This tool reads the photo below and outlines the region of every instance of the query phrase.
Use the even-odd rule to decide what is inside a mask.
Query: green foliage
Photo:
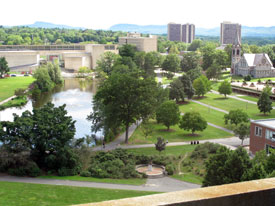
[[[184,101],[185,94],[184,87],[180,79],[176,78],[178,79],[174,79],[173,82],[170,83],[169,98],[172,100],[176,99],[177,104],[180,100]]]
[[[3,75],[7,74],[10,70],[8,66],[8,62],[6,61],[5,57],[1,57],[0,60],[0,78],[3,78]]]
[[[251,79],[252,79],[250,75],[248,75],[244,77],[244,81],[251,81]]]
[[[181,120],[180,121],[179,126],[180,128],[188,131],[191,130],[193,135],[195,132],[196,131],[202,131],[206,129],[207,127],[207,121],[202,117],[201,116],[198,112],[193,111],[191,112],[187,112],[183,115]]]
[[[165,169],[168,175],[173,175],[174,174],[176,170],[175,165],[171,164],[167,164],[169,165],[166,165]]]
[[[131,57],[133,59],[137,50],[136,47],[136,46],[129,44],[124,44],[126,45],[122,45],[119,49],[119,55],[122,57]]]
[[[160,123],[164,124],[167,128],[168,131],[170,128],[170,126],[175,125],[179,122],[180,117],[180,113],[178,105],[173,101],[165,101],[157,108],[156,115],[156,119],[158,123]]]
[[[119,57],[118,55],[111,52],[105,52],[97,62],[97,65],[96,70],[99,75],[101,71],[102,72],[103,72],[108,76],[110,75],[113,69],[113,67],[115,63],[118,59]]]
[[[88,171],[82,171],[81,173],[80,171],[80,176],[85,177],[91,177],[91,173]]]
[[[22,96],[24,95],[25,91],[25,89],[19,88],[20,89],[16,89],[14,93],[17,97]]]
[[[240,144],[244,145],[243,144],[244,139],[249,138],[250,134],[250,123],[246,123],[242,122],[234,128],[234,134],[240,138],[241,141],[242,139],[242,143]]]
[[[118,149],[108,152],[98,152],[91,160],[91,164],[89,168],[89,171],[93,177],[106,178],[135,178],[140,177],[138,173],[136,172],[135,167],[136,162],[134,156],[125,150],[119,149]]]
[[[137,119],[146,118],[154,113],[157,102],[156,96],[157,94],[157,86],[154,80],[149,78],[145,79],[139,78],[138,74],[127,70],[123,73],[119,72],[113,72],[108,79],[105,80],[99,87],[94,99],[93,107],[93,113],[88,117],[94,123],[94,131],[101,128],[105,130],[106,135],[111,128],[117,128],[122,125],[126,128],[126,133],[125,142],[128,143],[128,129],[131,124],[136,122]]]
[[[249,122],[249,118],[247,114],[247,113],[240,109],[235,109],[237,110],[231,110],[230,109],[229,114],[225,114],[224,116],[225,122],[225,124],[229,124],[228,123],[237,125],[242,122]]]
[[[179,80],[182,82],[184,93],[187,97],[189,99],[191,99],[195,93],[195,89],[193,87],[190,77],[187,75],[181,75],[183,76],[179,77]]]
[[[166,71],[175,72],[179,71],[180,65],[180,57],[179,59],[178,55],[174,54],[170,54],[168,55],[167,55],[163,63],[162,64],[162,69]]]
[[[188,51],[195,51],[201,48],[203,44],[202,40],[198,39],[195,39],[195,41],[194,39],[188,48]]]
[[[193,84],[193,82],[194,80],[198,78],[202,75],[202,68],[199,66],[194,69],[189,70],[186,74],[190,79]]]
[[[214,62],[215,56],[215,48],[216,48],[215,44],[211,43],[208,43],[203,47],[201,49],[203,60],[202,66],[203,70],[207,70]]]
[[[257,103],[259,111],[265,114],[268,113],[270,113],[272,109],[272,102],[269,96],[270,94],[267,90],[269,89],[265,90],[263,90]]]
[[[6,128],[5,131],[1,130],[3,134],[0,138],[3,147],[11,154],[26,153],[28,158],[35,162],[39,167],[45,169],[46,171],[51,170],[58,170],[62,168],[79,170],[78,160],[70,145],[75,133],[75,123],[70,116],[67,116],[67,112],[65,109],[65,105],[58,107],[54,107],[54,104],[49,103],[40,109],[33,109],[33,112],[27,111],[23,112],[22,116],[14,115],[14,122],[2,122],[2,126]]]
[[[220,84],[220,85],[218,89],[219,93],[224,95],[226,99],[226,95],[230,95],[232,92],[231,83],[226,80],[224,81]]]
[[[159,151],[160,154],[161,152],[161,151],[165,150],[167,142],[163,139],[165,138],[159,137],[157,139],[157,143],[155,143],[155,147],[157,151]]]
[[[201,94],[203,97],[207,92],[211,90],[211,83],[207,78],[206,76],[202,75],[200,77],[194,80],[193,85],[193,86],[195,90],[196,96],[197,94],[200,98]]]
[[[187,72],[192,69],[194,69],[198,67],[199,65],[200,55],[199,57],[198,53],[194,52],[187,52],[182,55],[181,65],[182,71]]]

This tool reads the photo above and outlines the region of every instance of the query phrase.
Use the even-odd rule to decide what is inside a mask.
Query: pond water
[[[26,105],[22,107],[18,108],[9,108],[0,112],[0,121],[13,121],[13,113],[20,115],[27,110],[32,111],[33,107],[37,108],[41,107],[48,102],[52,102],[56,106],[60,106],[66,103],[66,110],[68,111],[68,115],[72,116],[73,120],[76,120],[75,127],[76,125],[76,131],[75,138],[80,138],[91,134],[91,122],[87,121],[87,116],[91,113],[92,109],[92,100],[94,95],[96,91],[96,81],[87,80],[78,78],[65,78],[64,85],[56,88],[51,92],[43,94],[40,98],[36,101],[29,99]],[[96,134],[99,138],[102,134],[100,132]]]

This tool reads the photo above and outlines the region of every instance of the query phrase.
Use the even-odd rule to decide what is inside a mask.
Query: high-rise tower
[[[222,45],[231,44],[235,43],[236,38],[239,38],[240,44],[241,42],[241,25],[237,23],[226,22],[222,22],[224,23],[221,23],[220,32],[220,42]]]

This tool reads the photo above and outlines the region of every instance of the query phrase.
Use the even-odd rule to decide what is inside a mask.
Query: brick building
[[[255,120],[251,121],[250,136],[250,150],[254,156],[256,152],[262,150],[266,150],[267,153],[269,153],[270,148],[274,148],[275,150],[275,119],[267,119],[265,120]]]

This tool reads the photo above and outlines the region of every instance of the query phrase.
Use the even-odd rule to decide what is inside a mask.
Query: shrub
[[[165,72],[165,76],[168,77],[166,78],[170,80],[173,79],[174,75],[172,72],[168,72],[166,74]]]
[[[20,89],[16,89],[14,93],[16,96],[23,96],[25,91],[24,89],[18,88]]]
[[[251,77],[252,76],[248,75],[244,77],[244,80],[247,81],[251,81]]]
[[[61,167],[58,171],[58,175],[61,176],[72,176],[77,175],[77,170],[75,169],[71,169],[62,167],[62,169]]]
[[[167,171],[168,175],[173,175],[175,171],[175,166],[172,164],[170,164],[166,166],[165,169]]]
[[[80,174],[80,176],[85,177],[91,177],[91,173],[88,171],[82,171]]]

